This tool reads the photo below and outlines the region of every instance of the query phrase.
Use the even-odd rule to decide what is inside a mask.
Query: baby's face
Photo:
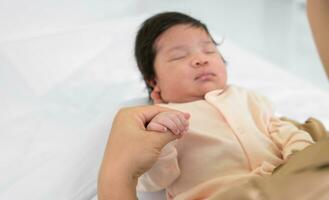
[[[226,85],[227,78],[226,67],[219,52],[206,31],[201,28],[193,27],[189,25],[176,25],[167,30],[157,39],[155,44],[156,54],[154,65],[156,74],[154,85],[154,89],[160,91],[161,98],[166,102],[178,103],[187,102],[203,99],[204,95],[208,92],[215,89],[223,89]]]

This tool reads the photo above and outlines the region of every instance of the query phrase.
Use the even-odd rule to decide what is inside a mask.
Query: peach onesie
[[[230,85],[224,90],[215,90],[207,93],[203,100],[179,104],[173,103],[160,105],[185,112],[191,113],[189,132],[184,137],[168,144],[162,151],[158,160],[150,170],[138,179],[137,191],[155,191],[166,189],[167,199],[183,200],[202,199],[210,198],[213,194],[222,190],[227,187],[235,181],[248,177],[258,175],[270,175],[275,167],[285,162],[286,158],[294,151],[299,151],[314,142],[308,133],[298,129],[290,123],[282,121],[275,117],[270,103],[262,96],[240,87]]]

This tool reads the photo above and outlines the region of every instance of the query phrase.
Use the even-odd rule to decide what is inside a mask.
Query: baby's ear
[[[152,91],[151,94],[151,99],[152,99],[154,104],[164,103],[166,102],[162,99],[161,95],[161,91],[159,87],[158,86],[154,86]]]
[[[151,80],[149,80],[148,83],[153,89],[150,95],[152,100],[153,100],[154,105],[155,104],[164,103],[166,102],[162,99],[161,94],[161,90],[157,83],[155,79]]]

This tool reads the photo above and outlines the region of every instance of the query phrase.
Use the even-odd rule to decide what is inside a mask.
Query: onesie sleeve
[[[257,115],[254,116],[258,122],[259,128],[268,133],[272,140],[281,151],[282,156],[284,160],[291,154],[296,151],[302,150],[309,145],[314,143],[313,139],[311,138],[310,134],[305,131],[299,129],[295,126],[292,123],[280,120],[277,116],[274,115],[274,109],[272,103],[265,97],[261,95],[257,94],[253,92],[251,96],[253,100],[257,106],[258,110]]]
[[[173,182],[180,174],[180,170],[178,164],[177,158],[176,141],[174,141],[169,143],[163,148],[159,157],[154,166],[140,177],[139,176],[137,187],[137,191],[146,192],[150,192],[159,191],[166,188],[173,183]]]
[[[305,148],[311,144],[315,143],[314,142],[310,135],[310,134],[305,131],[299,129],[291,123],[289,122],[283,121],[276,117],[272,117],[270,121],[269,132],[273,141],[278,145],[281,150],[282,148],[282,155],[285,160],[288,156],[297,151],[303,150]]]

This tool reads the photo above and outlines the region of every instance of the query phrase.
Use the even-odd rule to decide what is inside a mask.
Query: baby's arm
[[[182,135],[186,133],[188,129],[189,125],[189,122],[190,114],[181,112],[179,111],[169,111],[167,112],[162,112],[155,116],[150,122],[147,126],[147,130],[154,131],[162,132],[171,131],[173,134],[178,135]]]
[[[281,150],[282,155],[285,160],[294,152],[302,150],[314,142],[311,137],[306,131],[300,130],[295,126],[291,123],[280,120],[274,113],[273,107],[270,101],[265,97],[256,93],[251,93],[252,102],[254,103],[253,107],[258,110],[255,114],[258,122],[259,128],[265,130],[263,131],[268,132],[270,137],[274,142]]]
[[[309,133],[299,129],[291,123],[280,120],[274,113],[271,103],[264,97],[258,96],[258,100],[259,105],[263,107],[263,114],[262,114],[264,122],[267,126],[271,138],[277,145],[281,150],[282,155],[285,160],[293,153],[302,150],[314,142]]]
[[[270,133],[273,140],[281,147],[282,151],[283,158],[286,159],[293,153],[302,150],[311,144],[315,143],[314,142],[309,133],[297,128],[296,126],[289,122],[283,121],[278,118],[272,118],[271,121]]]

